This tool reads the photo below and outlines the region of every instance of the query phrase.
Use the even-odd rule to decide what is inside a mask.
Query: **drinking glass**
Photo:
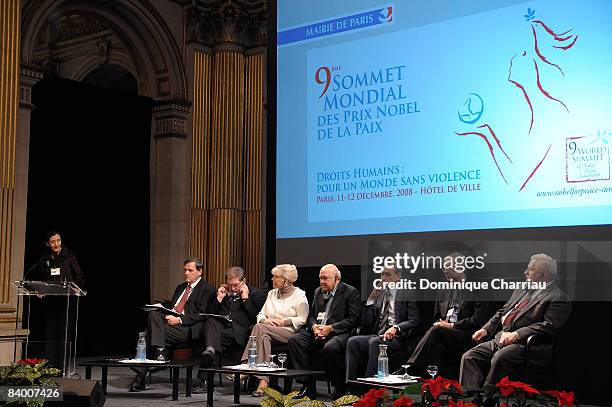
[[[438,372],[438,367],[435,365],[428,365],[427,367],[427,371],[431,376],[433,380]]]
[[[269,356],[268,367],[272,368],[276,368],[277,366],[273,361],[273,360],[276,355],[274,354],[270,354]]]
[[[403,364],[402,367],[404,370],[404,374],[402,376],[402,380],[409,380],[410,378],[409,374],[408,373],[408,369],[410,365],[411,364]]]
[[[284,362],[286,362],[287,358],[287,354],[285,353],[279,353],[277,357],[278,360],[281,364],[281,368],[284,368]]]

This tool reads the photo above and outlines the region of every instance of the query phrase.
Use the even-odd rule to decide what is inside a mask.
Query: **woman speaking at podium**
[[[49,231],[45,236],[45,244],[47,248],[38,263],[38,267],[33,270],[33,275],[28,279],[33,280],[51,282],[58,282],[71,281],[77,284],[79,288],[84,289],[84,277],[75,254],[67,248],[62,246],[61,236],[59,232],[55,231]]]
[[[47,295],[37,301],[31,316],[38,322],[37,324],[41,329],[43,337],[36,335],[45,345],[40,348],[32,347],[28,353],[34,356],[42,356],[49,359],[50,363],[60,369],[64,368],[64,361],[66,361],[65,368],[69,370],[69,360],[75,350],[73,342],[74,338],[77,307],[75,297],[70,297],[70,305],[68,309],[69,325],[66,324],[66,317],[67,297],[63,295]],[[26,273],[26,279],[54,283],[62,283],[73,282],[83,290],[85,289],[84,275],[79,265],[76,255],[66,247],[62,247],[61,234],[54,230],[45,233],[45,244],[47,248],[30,273]],[[64,359],[64,342],[66,338],[66,326],[68,326],[68,353]],[[34,355],[35,350],[40,352],[44,351],[44,355]]]

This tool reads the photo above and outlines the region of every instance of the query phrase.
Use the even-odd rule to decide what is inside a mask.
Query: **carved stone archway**
[[[47,73],[78,81],[94,78],[96,85],[113,83],[111,76],[126,71],[136,79],[139,94],[153,99],[150,171],[151,187],[151,295],[155,298],[164,298],[181,277],[176,269],[186,254],[199,256],[204,260],[208,280],[215,284],[222,282],[224,269],[231,265],[243,265],[251,283],[257,285],[262,281],[264,263],[265,131],[267,0],[3,0],[0,15],[0,38],[7,47],[0,49],[0,60],[8,73],[0,81],[0,116],[11,119],[0,123],[0,148],[0,158],[8,165],[0,167],[0,329],[14,327],[16,296],[9,283],[23,277],[30,131],[31,89]],[[0,351],[0,362],[10,360]]]
[[[94,72],[98,75],[104,66],[114,66],[130,73],[137,80],[138,94],[153,98],[151,153],[150,159],[151,247],[151,292],[164,291],[176,276],[177,266],[189,250],[189,223],[191,158],[189,130],[191,104],[188,100],[188,82],[184,65],[183,30],[184,6],[174,2],[119,0],[23,0],[22,5],[20,58],[22,67],[20,85],[23,93],[31,93],[31,87],[47,73],[82,82]],[[15,188],[15,201],[22,203],[15,208],[14,221],[13,273],[17,280],[23,267],[24,248],[29,139],[29,125],[19,125],[17,137],[20,141],[16,153],[17,180]],[[29,123],[30,110],[34,107],[29,100],[20,105],[20,123]],[[104,85],[107,80],[99,77],[98,85]],[[108,69],[109,74],[118,70]]]

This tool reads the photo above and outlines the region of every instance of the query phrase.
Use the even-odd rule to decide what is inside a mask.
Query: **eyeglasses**
[[[287,279],[281,276],[275,275],[274,275],[273,274],[272,279],[276,278],[280,278],[284,280],[285,280]]]

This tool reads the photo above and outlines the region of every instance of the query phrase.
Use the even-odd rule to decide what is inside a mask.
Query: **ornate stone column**
[[[20,230],[15,226],[15,215],[21,215],[23,209],[19,207],[24,190],[16,191],[18,110],[20,100],[29,101],[30,87],[20,87],[19,47],[20,43],[20,0],[5,0],[0,3],[0,163],[0,338],[12,338],[16,335],[21,336],[23,332],[15,330],[17,296],[10,282],[23,276],[23,244],[15,247],[16,238],[15,233]],[[13,359],[13,343],[0,345],[0,364],[4,364]],[[25,221],[18,227],[24,227]]]
[[[168,297],[168,287],[173,287],[180,281],[182,262],[188,251],[190,193],[189,186],[190,161],[186,125],[191,103],[183,101],[156,102],[153,111],[151,161],[156,167],[152,169],[151,190],[152,201],[151,206],[151,237],[151,269],[156,271],[151,276],[151,291],[152,299],[162,299]]]
[[[262,191],[265,178],[263,165],[264,147],[264,114],[263,109],[265,74],[265,48],[255,48],[246,52],[246,77],[245,124],[245,185],[244,234],[243,256],[245,268],[251,271],[252,279],[257,281],[258,286],[262,281],[266,272],[262,269],[265,250],[263,244],[265,240],[264,234],[262,210],[263,202]]]
[[[209,237],[208,233],[209,223],[209,205],[210,151],[210,132],[212,108],[212,85],[213,53],[210,45],[211,41],[210,36],[204,37],[203,18],[202,13],[193,5],[187,11],[187,45],[186,58],[187,76],[190,80],[189,88],[189,96],[193,103],[191,119],[191,144],[192,160],[191,183],[191,200],[189,250],[190,256],[200,257],[208,270],[208,251]],[[210,280],[210,274],[207,269],[205,279]]]
[[[223,273],[228,266],[236,265],[244,267],[250,282],[258,286],[261,282],[262,236],[261,207],[263,135],[263,98],[264,62],[261,33],[265,31],[265,4],[259,1],[249,5],[227,2],[202,11],[192,5],[187,11],[187,29],[193,64],[193,78],[192,181],[190,252],[206,259],[209,281],[215,285],[224,281]]]
[[[211,132],[211,143],[210,216],[209,233],[215,244],[209,245],[208,258],[212,281],[219,283],[226,268],[233,265],[242,265],[244,190],[244,73],[245,65],[241,47],[235,44],[225,43],[215,48],[213,74],[213,98]]]

